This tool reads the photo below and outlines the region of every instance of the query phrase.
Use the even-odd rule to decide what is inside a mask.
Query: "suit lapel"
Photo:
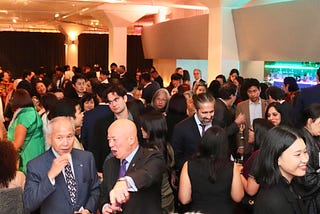
[[[135,166],[136,166],[136,162],[138,162],[138,160],[139,160],[142,153],[142,150],[140,146],[138,150],[131,161],[129,166],[127,172],[130,170],[134,170]]]

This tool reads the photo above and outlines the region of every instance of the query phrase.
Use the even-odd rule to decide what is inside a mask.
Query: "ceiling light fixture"
[[[15,18],[13,18],[12,21],[13,23],[17,23],[17,19]]]
[[[61,15],[59,13],[55,13],[54,17],[57,18]]]

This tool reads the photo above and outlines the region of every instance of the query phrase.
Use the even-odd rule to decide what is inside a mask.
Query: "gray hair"
[[[65,116],[58,116],[60,117],[56,117],[49,121],[48,126],[46,137],[50,136],[52,134],[54,125],[59,122],[62,121],[64,121],[64,124],[69,122],[70,123],[73,130],[73,132],[75,132],[75,128],[74,119],[73,117]]]

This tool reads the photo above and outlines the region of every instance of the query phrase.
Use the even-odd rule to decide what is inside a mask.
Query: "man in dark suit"
[[[113,116],[113,114],[109,107],[109,106],[106,100],[106,91],[108,88],[108,84],[102,83],[97,86],[96,91],[97,97],[100,103],[93,109],[84,113],[83,124],[81,130],[81,140],[83,145],[85,149],[93,153],[95,160],[96,165],[98,172],[102,172],[103,164],[106,157],[110,152],[108,148],[107,142],[103,141],[96,141],[95,130],[97,127],[96,123],[102,118]]]
[[[312,87],[304,88],[301,90],[300,97],[299,95],[294,109],[297,115],[299,120],[301,119],[301,115],[304,109],[314,103],[320,103],[320,68],[319,68],[316,74],[317,85],[312,86]]]
[[[202,79],[202,77],[200,69],[197,68],[193,70],[194,79],[195,79],[192,86],[193,90],[195,86],[195,85],[201,82],[205,84],[206,84],[206,81]]]
[[[108,140],[113,156],[105,162],[103,172],[103,181],[101,185],[100,205],[103,214],[119,212],[126,213],[144,214],[146,213],[161,214],[161,191],[162,175],[165,170],[165,165],[162,154],[157,151],[139,147],[139,144],[137,136],[137,129],[134,123],[127,119],[118,119],[109,126],[108,133]]]
[[[76,212],[84,214],[91,213],[95,213],[99,195],[99,183],[93,155],[89,152],[72,149],[74,138],[74,131],[73,119],[69,117],[58,117],[51,120],[48,127],[47,139],[53,148],[29,162],[27,166],[27,179],[23,197],[25,206],[29,211],[33,211],[39,208],[42,214],[65,213],[72,213]]]
[[[219,90],[219,98],[215,102],[215,113],[214,120],[213,124],[217,125],[225,129],[228,136],[230,150],[234,157],[236,157],[237,151],[240,148],[245,148],[240,144],[237,145],[237,135],[239,131],[239,127],[245,122],[245,118],[244,114],[240,113],[236,118],[234,113],[233,105],[237,97],[237,86],[231,82],[227,82],[222,85]]]
[[[192,155],[196,152],[197,147],[205,130],[211,127],[214,114],[214,98],[210,95],[206,93],[193,96],[193,101],[195,106],[196,112],[194,115],[187,118],[177,124],[174,128],[171,141],[174,150],[176,165],[177,170],[180,171],[185,161],[190,159]]]
[[[142,139],[142,135],[141,128],[138,116],[133,113],[131,113],[127,107],[126,103],[128,98],[126,91],[122,86],[118,85],[112,85],[105,91],[106,97],[106,101],[112,113],[104,116],[102,115],[97,119],[93,128],[93,135],[92,142],[95,144],[99,144],[103,150],[97,152],[101,155],[99,161],[99,170],[102,168],[101,163],[103,163],[105,159],[110,152],[110,149],[108,145],[107,138],[107,132],[108,128],[115,120],[120,119],[128,119],[134,121],[134,122],[138,128],[138,132],[139,140]],[[104,158],[102,154],[105,154]]]
[[[150,104],[153,96],[156,91],[160,88],[159,84],[155,81],[153,81],[152,82],[150,73],[146,72],[145,72],[141,74],[141,84],[143,85],[142,94],[142,98],[145,99],[146,103],[146,104]]]

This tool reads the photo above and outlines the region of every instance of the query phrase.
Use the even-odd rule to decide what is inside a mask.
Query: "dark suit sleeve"
[[[139,169],[132,170],[128,170],[126,176],[128,176],[132,178],[138,190],[140,189],[149,187],[155,183],[160,181],[162,177],[162,175],[165,170],[165,165],[164,160],[162,154],[156,151],[149,153],[149,155],[144,157],[144,161],[143,166],[138,168]]]
[[[84,115],[83,122],[81,129],[81,142],[85,150],[89,149],[88,148],[88,138],[87,131],[88,127],[87,129],[88,123],[88,117],[85,111]]]
[[[92,154],[91,153],[89,157],[90,169],[91,171],[87,173],[90,173],[90,178],[91,176],[89,187],[88,198],[84,208],[89,210],[92,212],[93,212],[97,209],[97,205],[100,192],[99,185],[99,180],[97,175],[97,171],[95,166],[95,162]]]
[[[39,168],[34,164],[30,162],[27,165],[27,179],[23,195],[24,203],[25,208],[30,211],[33,211],[40,207],[44,200],[55,191],[56,187],[52,185],[46,173],[45,176],[41,176],[39,172]]]

